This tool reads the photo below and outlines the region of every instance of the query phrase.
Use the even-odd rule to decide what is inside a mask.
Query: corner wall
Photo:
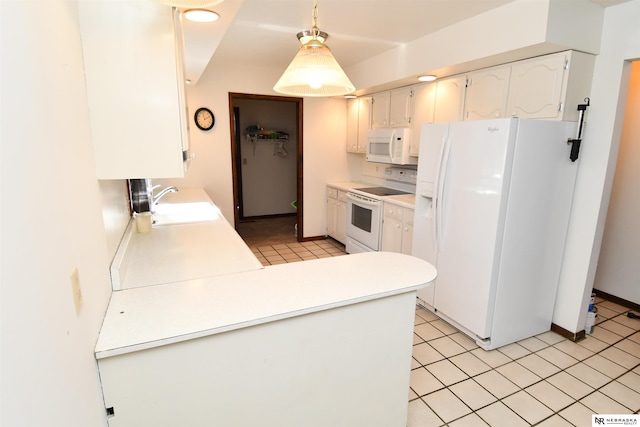
[[[587,124],[581,149],[580,162],[565,253],[553,321],[557,325],[572,332],[584,330],[588,301],[593,286],[616,164],[622,129],[622,124],[631,65],[628,60],[640,58],[640,28],[637,24],[640,20],[640,0],[633,0],[616,6],[608,7],[605,11],[600,55],[596,58],[591,93],[591,106],[587,114]]]
[[[96,426],[107,425],[96,361],[93,352],[111,291],[108,269],[111,259],[108,240],[103,220],[103,206],[113,220],[111,241],[115,242],[123,220],[122,180],[114,193],[101,191],[96,175],[92,149],[76,1],[51,1],[42,2],[20,1],[1,3],[2,82],[1,229],[2,264],[1,269],[1,397],[0,426]],[[81,310],[76,315],[69,275],[77,266],[83,302]],[[102,195],[115,194],[116,201]]]
[[[608,209],[602,245],[594,285],[596,289],[640,305],[640,233],[640,165],[640,121],[636,120],[640,117],[640,61],[635,61],[632,66],[631,77],[624,116],[624,122],[620,148],[616,165],[615,175],[610,204]]]

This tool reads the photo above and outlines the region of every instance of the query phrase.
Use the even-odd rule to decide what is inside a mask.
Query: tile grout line
[[[571,424],[571,422],[559,414],[577,402],[588,408],[582,401],[587,397],[599,391],[604,387],[616,381],[623,376],[631,372],[640,367],[640,362],[630,368],[628,368],[606,357],[601,356],[610,362],[626,370],[613,378],[584,362],[604,351],[629,338],[638,332],[637,330],[625,336],[621,336],[614,332],[606,330],[621,338],[609,344],[595,337],[591,337],[607,345],[596,353],[586,348],[584,348],[593,354],[583,359],[578,359],[570,354],[555,346],[565,340],[561,340],[553,344],[537,338],[546,345],[534,351],[517,342],[517,344],[527,350],[527,354],[514,358],[496,348],[496,350],[509,359],[509,361],[499,365],[493,366],[489,365],[481,359],[482,362],[488,365],[491,369],[474,375],[470,375],[450,359],[465,353],[470,353],[475,357],[472,352],[475,349],[466,349],[462,352],[448,357],[443,354],[434,347],[430,345],[435,352],[444,358],[430,363],[424,364],[413,358],[420,365],[412,369],[413,370],[424,368],[440,382],[442,381],[433,373],[427,369],[427,366],[446,360],[465,374],[467,378],[441,387],[426,394],[420,395],[413,390],[417,397],[408,400],[411,402],[419,399],[435,414],[442,420],[440,416],[423,398],[431,394],[451,387],[455,385],[471,379],[496,400],[486,405],[473,410],[469,405],[452,390],[448,390],[461,401],[471,412],[448,422],[450,423],[468,416],[472,413],[479,417],[486,422],[477,412],[499,401],[531,426],[531,424],[508,405],[502,401],[522,391],[539,403],[550,410],[551,414],[532,425],[537,425],[557,415]],[[556,410],[550,407],[531,394],[526,390],[534,385],[545,381],[549,378],[556,375],[561,372],[565,373],[581,383],[593,389],[593,390],[577,399],[572,396],[566,395],[571,398],[572,402],[565,406]],[[526,357],[537,353],[548,348],[553,348],[565,355],[576,359],[576,362],[565,368],[562,368],[554,363],[540,356],[545,362],[560,370],[549,376],[543,377],[534,372],[518,361]],[[518,390],[503,397],[499,398],[474,379],[489,371],[494,371],[506,380],[518,387]],[[507,377],[497,370],[499,368],[515,361],[523,369],[541,379],[524,387],[520,387]],[[576,377],[566,370],[582,363],[605,376],[610,380],[596,388],[595,388]],[[413,345],[415,346],[444,337],[448,337],[457,333],[458,331],[448,333],[433,325],[432,326],[445,335],[427,340],[415,333],[422,341]],[[431,323],[441,319],[440,318],[429,320],[421,317],[419,313],[415,313],[424,322],[417,323],[413,326],[417,326],[426,323]],[[617,313],[616,315],[603,321],[602,323],[624,315],[623,313]],[[612,397],[605,394],[609,399],[626,408],[626,406]],[[635,357],[635,356],[618,347],[618,350]],[[434,316],[437,316],[423,307],[419,307]],[[554,384],[549,383],[552,387],[557,388]]]

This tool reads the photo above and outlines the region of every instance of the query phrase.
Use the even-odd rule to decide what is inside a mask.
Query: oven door
[[[380,250],[380,238],[382,214],[382,203],[380,200],[349,192],[347,196],[347,237],[356,241],[374,251]]]

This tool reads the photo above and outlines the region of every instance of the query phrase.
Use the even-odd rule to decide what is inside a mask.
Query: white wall
[[[153,180],[154,184],[171,184],[179,187],[202,187],[220,208],[226,219],[233,224],[233,201],[229,99],[229,92],[250,94],[279,95],[271,89],[284,70],[258,65],[254,67],[230,64],[216,64],[215,56],[196,85],[188,88],[187,95],[190,118],[200,106],[208,106],[216,115],[216,124],[212,130],[204,133],[191,124],[190,135],[191,150],[196,156],[184,178],[171,180]],[[326,181],[350,180],[349,161],[346,155],[346,100],[330,98],[305,98],[303,102],[303,162],[304,220],[303,237],[326,235]]]
[[[640,233],[640,174],[640,106],[640,61],[635,61],[632,66],[631,77],[624,116],[624,121],[613,186],[595,280],[594,288],[640,305]]]
[[[581,151],[579,168],[570,224],[553,322],[569,331],[576,332],[584,329],[587,307],[594,279],[611,191],[622,127],[628,82],[631,65],[627,60],[640,58],[640,7],[640,0],[634,0],[605,9],[600,55],[596,58],[591,95],[591,106],[587,114],[588,125],[585,130]]]
[[[21,2],[1,2],[2,108],[1,204],[2,208],[1,246],[2,250],[1,283],[1,397],[0,424],[4,426],[94,426],[107,425],[95,358],[93,351],[111,290],[108,269],[112,254],[126,220],[126,188],[123,181],[110,182],[100,186],[96,178],[89,124],[76,3],[72,1]],[[84,305],[76,316],[69,277],[74,267],[78,269]],[[108,232],[102,219],[108,219]]]
[[[450,26],[350,67],[345,70],[358,90],[358,94],[372,92],[366,88],[384,87],[389,82],[415,83],[415,79],[406,81],[407,77],[433,73],[439,77],[455,74],[567,49],[575,49],[590,53],[598,53],[603,9],[592,2],[585,0],[517,0]]]

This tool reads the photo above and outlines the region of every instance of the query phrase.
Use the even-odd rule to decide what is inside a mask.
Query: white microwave
[[[366,160],[372,162],[406,165],[413,165],[417,164],[418,158],[409,154],[410,148],[410,128],[390,128],[384,129],[369,130],[368,135],[366,149]]]

